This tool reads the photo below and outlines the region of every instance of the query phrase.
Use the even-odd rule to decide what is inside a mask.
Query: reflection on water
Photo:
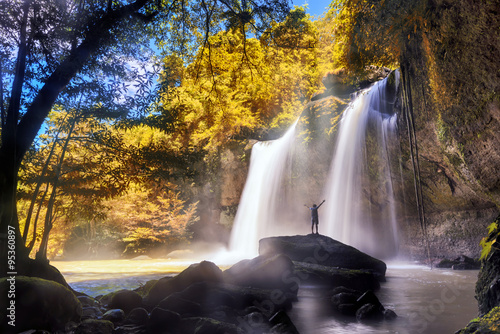
[[[477,303],[474,297],[475,284],[477,277],[478,271],[457,271],[437,269],[432,270],[427,267],[404,264],[388,264],[387,280],[376,293],[382,303],[385,307],[394,310],[398,315],[398,319],[391,321],[373,322],[368,324],[360,323],[349,318],[332,317],[332,310],[326,302],[321,300],[322,291],[315,289],[300,289],[299,294],[299,302],[294,305],[291,315],[300,333],[398,333],[402,334],[431,333],[453,333],[467,324],[472,319],[477,316]]]
[[[342,333],[397,333],[404,334],[431,333],[453,333],[464,326],[473,318],[477,316],[477,303],[474,298],[475,283],[478,271],[458,271],[435,269],[404,263],[388,264],[387,280],[376,293],[384,306],[395,311],[398,315],[397,320],[370,324],[360,323],[350,318],[334,317],[332,310],[322,298],[325,292],[311,288],[301,288],[299,292],[299,300],[289,313],[301,334]],[[130,289],[136,288],[150,280],[176,274],[190,265],[193,261],[181,261],[150,259],[140,260],[71,261],[56,261],[52,262],[63,274],[70,285],[76,290],[94,296],[125,288]]]
[[[54,261],[50,263],[58,268],[72,288],[78,291],[94,297],[98,295],[104,294],[121,289],[133,289],[142,285],[147,281],[177,274],[189,266],[194,261],[179,261],[164,259],[135,259],[130,260],[106,260],[84,261]]]

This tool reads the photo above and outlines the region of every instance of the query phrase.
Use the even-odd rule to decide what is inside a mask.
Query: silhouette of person
[[[309,208],[311,211],[311,229],[313,235],[314,233],[314,227],[316,227],[316,234],[319,234],[318,231],[319,218],[318,214],[318,210],[321,205],[326,201],[324,199],[319,205],[313,204],[313,206],[312,207],[308,207],[306,204],[305,206]]]

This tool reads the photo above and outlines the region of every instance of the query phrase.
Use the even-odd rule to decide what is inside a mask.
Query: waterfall
[[[295,129],[298,119],[281,138],[272,141],[258,142],[252,148],[249,170],[233,225],[229,246],[230,252],[249,257],[258,255],[258,245],[261,238],[279,233],[277,229],[279,219],[277,213],[280,199],[282,199],[283,184],[283,177],[291,167],[289,162],[291,149],[295,136]]]
[[[387,257],[396,253],[398,246],[398,238],[393,181],[390,159],[390,146],[398,141],[396,134],[396,115],[392,115],[392,102],[387,94],[387,78],[358,93],[356,97],[343,112],[336,140],[334,153],[327,182],[323,191],[326,202],[320,210],[320,233],[324,234],[376,256]],[[285,189],[288,183],[308,182],[291,176],[291,159],[297,120],[280,139],[271,141],[259,142],[253,146],[249,170],[231,232],[229,250],[234,258],[248,258],[258,255],[259,240],[264,237],[294,233],[293,225],[298,226],[298,233],[307,233],[310,229],[309,220],[304,218],[303,200],[307,201],[302,193],[290,200],[286,195]],[[398,72],[395,76],[397,88]]]
[[[358,248],[373,255],[384,256],[395,255],[398,245],[396,214],[390,159],[389,144],[397,142],[396,131],[396,115],[389,115],[392,108],[391,101],[387,101],[387,78],[360,92],[343,113],[337,136],[336,145],[325,190],[326,203],[320,220],[326,227],[326,234],[340,241]],[[398,80],[398,71],[394,74]]]

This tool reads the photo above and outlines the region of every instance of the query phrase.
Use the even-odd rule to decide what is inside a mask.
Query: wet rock
[[[272,329],[272,333],[280,333],[295,334],[299,334],[298,330],[297,329],[289,317],[287,313],[281,310],[282,311],[279,311],[275,314],[269,319],[269,323],[273,326]]]
[[[371,304],[365,304],[359,308],[356,312],[356,319],[359,320],[383,320],[384,318],[384,310],[382,306]]]
[[[100,304],[98,300],[88,296],[78,296],[77,298],[82,305],[82,306],[99,307],[100,307]]]
[[[359,297],[359,294],[350,293],[346,292],[342,292],[332,296],[331,301],[334,306],[340,305],[343,304],[355,304]]]
[[[349,316],[355,316],[356,312],[359,307],[357,301],[362,294],[358,291],[350,289],[343,287],[339,287],[332,290],[333,295],[330,300],[333,308],[341,314]]]
[[[363,293],[358,290],[354,289],[345,287],[346,286],[337,286],[339,287],[335,287],[331,292],[332,297],[333,296],[340,293],[347,293],[354,294],[358,296],[356,299],[360,297],[362,294]]]
[[[224,289],[233,296],[239,303],[239,309],[244,309],[247,313],[254,311],[262,312],[268,318],[280,310],[289,310],[292,306],[292,302],[297,300],[296,293],[283,291],[279,289],[263,289],[251,287],[244,287],[232,285],[224,285]]]
[[[231,293],[218,283],[202,282],[199,283],[195,283],[183,290],[174,294],[181,298],[192,301],[201,305],[204,311],[209,311],[220,306],[227,306],[235,308],[239,308],[240,304]]]
[[[436,266],[438,268],[444,268],[448,269],[450,268],[454,270],[476,270],[480,269],[480,265],[481,266],[479,261],[471,258],[464,255],[461,255],[461,256],[452,260],[448,259],[444,259],[439,262]]]
[[[393,320],[397,318],[397,314],[392,310],[388,309],[386,309],[383,311],[384,319],[387,320]]]
[[[115,309],[122,309],[126,314],[135,308],[142,306],[142,298],[137,292],[129,290],[120,290],[111,294],[112,295],[109,303],[109,307]]]
[[[95,333],[104,334],[113,334],[114,326],[112,322],[105,320],[88,319],[81,322],[75,330],[74,334],[97,334]]]
[[[125,314],[123,310],[121,309],[113,309],[109,310],[102,316],[103,320],[107,320],[110,321],[115,324],[120,323],[125,319]]]
[[[228,323],[209,318],[199,317],[194,317],[190,318],[186,318],[181,321],[180,330],[181,333],[206,334],[243,334],[244,332],[235,325]]]
[[[392,72],[389,68],[370,65],[366,67],[364,72],[355,77],[350,76],[345,69],[338,69],[335,71],[328,72],[322,79],[323,84],[327,90],[322,94],[326,94],[338,96],[347,96],[357,90],[366,88],[375,82],[385,78]],[[315,100],[314,96],[311,100]]]
[[[91,306],[89,307],[87,306],[82,308],[82,320],[89,319],[96,319],[102,317],[103,314],[99,307]]]
[[[136,292],[143,297],[143,298],[147,296],[150,290],[158,281],[159,280],[150,280],[145,283],[145,284],[134,290],[132,290]],[[165,279],[168,279],[168,277],[165,277]]]
[[[369,271],[374,273],[377,278],[382,280],[385,278],[386,264],[382,261],[372,257],[360,251],[353,247],[346,245],[327,236],[312,234],[307,235],[284,236],[265,238],[260,240],[259,245],[259,254],[269,256],[280,254],[286,254],[292,261],[323,265],[324,266],[352,269],[360,269]]]
[[[128,324],[143,325],[147,325],[149,319],[149,315],[146,309],[142,308],[136,308],[132,310],[131,310],[129,314],[127,316],[124,323]]]
[[[250,260],[243,260],[237,263],[230,268],[223,272],[225,281],[235,285],[257,287],[255,288],[272,289],[277,288],[286,291],[297,291],[298,287],[293,277],[294,265],[288,256],[281,254],[276,254],[269,256],[259,256]]]
[[[227,306],[219,306],[209,311],[207,311],[203,313],[206,317],[214,319],[220,321],[236,324],[238,324],[239,320],[242,316],[241,311]]]
[[[257,312],[252,312],[242,317],[238,318],[238,327],[244,330],[245,333],[265,333],[270,332],[271,326],[267,317],[261,312],[255,311]]]
[[[368,271],[352,269],[346,269],[304,262],[294,262],[295,268],[295,274],[299,279],[299,284],[318,285],[332,288],[340,286],[362,291],[379,289],[380,285],[379,281],[373,273]]]
[[[176,333],[181,321],[181,316],[177,313],[157,307],[151,312],[149,319],[148,327],[148,331],[152,333],[162,333],[168,330],[174,333]]]
[[[183,317],[189,317],[198,316],[202,314],[202,310],[201,305],[193,301],[182,298],[180,294],[174,293],[161,301],[158,305],[160,308],[172,311],[179,314]]]
[[[348,316],[356,316],[356,313],[358,309],[358,307],[357,305],[353,303],[348,303],[350,304],[340,304],[336,306],[336,310],[341,314]]]
[[[113,334],[148,334],[152,332],[148,332],[147,328],[143,325],[126,324],[115,328]]]
[[[151,307],[155,306],[162,300],[174,292],[178,292],[190,286],[191,284],[199,282],[222,282],[222,272],[213,262],[203,261],[197,264],[193,264],[173,278],[163,278],[159,280],[154,285],[149,291],[145,299],[145,303]]]
[[[44,330],[53,331],[64,329],[66,324],[72,321],[79,322],[82,314],[82,305],[70,290],[58,283],[40,278],[21,276],[16,276],[14,280],[8,277],[0,278],[0,294],[5,302],[2,302],[3,308],[2,313],[3,315],[0,320],[0,332],[11,332],[14,328],[7,323],[11,321],[9,309],[10,305],[5,305],[8,301],[6,297],[13,284],[15,288],[15,304],[11,309],[15,309],[13,317],[15,318],[15,328],[14,332],[21,332],[35,328]]]
[[[332,290],[331,304],[335,310],[341,314],[348,316],[355,316],[359,320],[372,319],[379,320],[383,319],[387,320],[391,320],[397,317],[396,313],[394,311],[385,309],[374,292],[370,290],[363,293],[355,290],[344,287],[339,287]]]
[[[359,305],[371,304],[375,306],[383,309],[383,307],[378,298],[374,293],[373,291],[367,291],[359,297],[356,302]]]

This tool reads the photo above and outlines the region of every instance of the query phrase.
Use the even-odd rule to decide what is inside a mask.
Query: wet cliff
[[[453,256],[459,254],[478,256],[480,249],[479,242],[486,233],[486,227],[499,215],[500,199],[500,62],[498,58],[500,43],[498,5],[490,1],[483,2],[465,1],[429,1],[426,6],[428,15],[427,30],[410,32],[406,41],[401,63],[402,81],[399,99],[399,116],[404,182],[405,202],[403,206],[408,223],[402,226],[402,235],[405,240],[403,251],[414,256],[424,256],[426,232],[431,256]],[[415,181],[422,194],[418,201],[415,192]],[[423,207],[424,219],[419,218],[418,207]]]

